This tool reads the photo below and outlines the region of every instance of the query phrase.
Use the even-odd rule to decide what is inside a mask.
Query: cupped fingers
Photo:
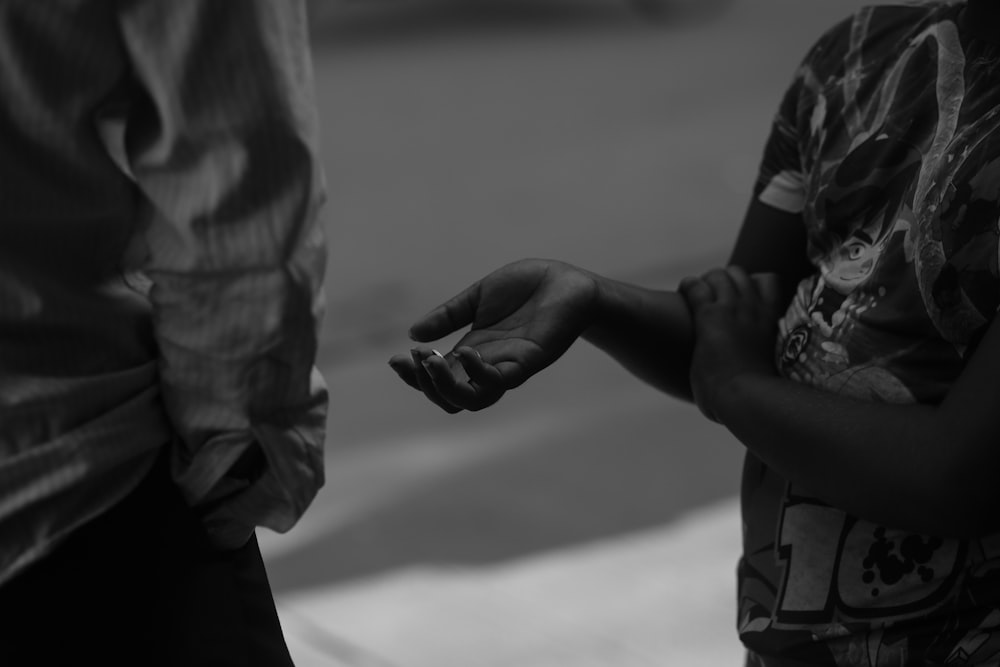
[[[469,377],[469,383],[476,393],[478,399],[475,407],[470,407],[469,409],[481,409],[495,403],[507,391],[507,385],[504,376],[498,368],[484,361],[480,353],[471,347],[460,347],[454,350],[459,360]]]
[[[455,367],[438,353],[425,359],[424,365],[440,397],[458,408],[473,411],[477,411],[495,403],[503,395],[502,376],[482,360],[478,353],[470,348],[463,348],[463,353],[453,353],[461,365],[460,369]],[[459,377],[462,370],[468,378]]]
[[[437,361],[445,365],[445,373],[450,377],[450,371],[447,367],[447,362],[435,352],[430,353],[415,349],[410,352],[415,366],[415,377],[418,389],[424,393],[427,398],[447,412],[453,415],[463,409],[443,394],[434,376],[439,375],[441,384],[447,386]]]
[[[390,367],[400,378],[404,382],[411,387],[417,390],[421,390],[417,378],[417,370],[412,355],[407,355],[400,354],[392,356],[388,363]]]

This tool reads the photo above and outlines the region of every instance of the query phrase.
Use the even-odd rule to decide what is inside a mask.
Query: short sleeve
[[[800,152],[796,119],[800,86],[798,80],[786,92],[773,122],[756,181],[754,195],[757,200],[774,208],[791,213],[801,213],[804,208],[806,195],[804,172]]]
[[[842,50],[839,45],[845,43],[853,20],[849,17],[829,30],[812,46],[796,71],[790,86],[786,89],[772,123],[770,134],[765,146],[754,190],[755,199],[774,208],[796,214],[803,212],[806,202],[806,169],[803,151],[818,120],[816,114],[825,114],[827,110],[820,91],[826,72],[842,63]]]

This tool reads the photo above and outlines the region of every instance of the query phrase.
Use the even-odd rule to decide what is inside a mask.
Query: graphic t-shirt
[[[998,221],[1000,217],[1000,45],[974,39],[957,26],[964,3],[925,3],[866,8],[827,32],[807,55],[782,103],[766,151],[755,195],[763,202],[803,216],[814,275],[803,281],[779,328],[777,364],[785,377],[841,395],[889,403],[936,403],[942,399],[1000,305],[998,270]],[[739,631],[750,652],[749,665],[899,666],[904,665],[1000,665],[1000,537],[962,540],[915,534],[852,517],[791,485],[751,455],[747,458],[743,483],[744,556],[739,567]]]

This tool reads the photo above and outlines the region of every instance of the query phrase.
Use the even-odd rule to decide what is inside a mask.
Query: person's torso
[[[961,4],[867,8],[854,16],[801,69],[802,87],[797,124],[806,195],[804,216],[815,274],[802,283],[780,326],[776,360],[783,376],[842,395],[889,403],[940,402],[1000,304],[997,258],[1000,196],[1000,47],[971,40],[955,26]],[[742,639],[753,651],[819,665],[985,665],[1000,661],[1000,536],[979,540],[955,540],[907,533],[850,516],[789,485],[751,455],[747,459],[743,480],[744,556],[740,569],[739,624]]]
[[[171,434],[159,398],[156,351],[149,302],[129,263],[136,233],[148,208],[112,148],[124,140],[121,121],[133,97],[128,59],[117,22],[119,3],[91,0],[0,0],[0,231],[0,526],[4,548],[0,554],[0,583],[82,522],[93,517],[133,487]]]

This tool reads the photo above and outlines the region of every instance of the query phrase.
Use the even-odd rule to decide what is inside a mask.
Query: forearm
[[[748,375],[729,381],[715,394],[713,407],[718,418],[753,454],[798,488],[852,514],[887,525],[935,535],[971,536],[999,526],[990,508],[995,506],[995,484],[987,473],[995,462],[984,460],[981,449],[944,407],[921,405],[896,405],[864,402],[815,389],[776,376]]]
[[[609,355],[634,375],[654,387],[677,398],[690,401],[692,396],[689,376],[693,338],[693,327],[689,311],[682,297],[674,291],[653,290],[597,276],[598,294],[591,323],[582,337]]]

